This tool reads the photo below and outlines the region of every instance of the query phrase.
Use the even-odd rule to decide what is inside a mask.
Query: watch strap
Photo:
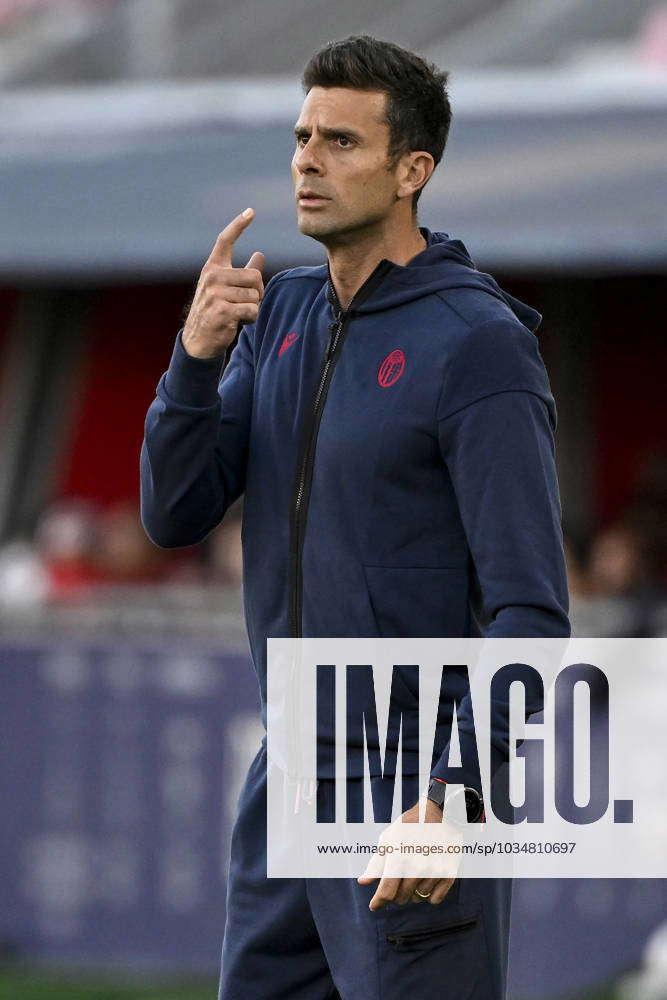
[[[485,818],[484,802],[481,793],[476,789],[467,786],[460,790],[465,799],[466,815],[468,824],[484,822]],[[445,800],[448,783],[442,779],[431,777],[429,783],[426,797],[435,803],[444,811]]]

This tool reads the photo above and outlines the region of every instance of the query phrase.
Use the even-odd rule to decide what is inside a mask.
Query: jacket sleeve
[[[199,542],[219,523],[228,507],[242,494],[244,487],[252,403],[254,369],[250,327],[243,328],[221,380],[224,358],[194,359],[183,348],[179,331],[168,371],[159,380],[156,397],[147,413],[140,463],[141,491],[141,515],[144,528],[153,542],[162,547],[186,546]]]
[[[454,488],[467,541],[479,598],[477,610],[484,637],[569,637],[567,582],[562,542],[561,513],[555,462],[554,433],[556,422],[555,406],[535,336],[518,323],[496,320],[472,331],[448,367],[440,399],[438,422],[440,448]],[[473,710],[470,694],[465,696],[457,713],[462,763],[475,762],[468,781],[475,787],[479,782],[475,748]],[[492,757],[491,777],[509,755],[506,734],[509,702],[491,701],[490,736]],[[543,708],[541,691],[526,691],[526,717]],[[448,780],[448,746],[430,773],[444,781]]]

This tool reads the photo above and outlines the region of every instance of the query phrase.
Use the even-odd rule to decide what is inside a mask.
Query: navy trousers
[[[374,912],[367,908],[379,882],[362,887],[353,879],[267,879],[266,874],[266,751],[263,744],[249,769],[239,801],[239,813],[233,830],[227,897],[227,918],[223,944],[219,1000],[433,1000],[505,1000],[511,893],[511,879],[457,879],[442,903],[389,904]]]

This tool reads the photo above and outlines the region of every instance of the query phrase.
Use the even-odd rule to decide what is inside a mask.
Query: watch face
[[[479,792],[473,788],[467,787],[464,789],[459,788],[454,794],[456,800],[463,794],[465,799],[466,817],[468,823],[477,823],[481,818],[483,811],[483,799]],[[444,806],[447,788],[447,784],[434,779],[432,779],[428,787],[428,798],[437,803],[442,809]]]

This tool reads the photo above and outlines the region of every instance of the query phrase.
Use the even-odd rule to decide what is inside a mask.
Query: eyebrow
[[[319,129],[320,133],[326,138],[331,139],[343,136],[350,138],[361,143],[362,138],[357,132],[348,128],[342,127],[340,128],[323,128]],[[294,135],[298,138],[306,134],[309,134],[310,130],[304,125],[294,125]]]

